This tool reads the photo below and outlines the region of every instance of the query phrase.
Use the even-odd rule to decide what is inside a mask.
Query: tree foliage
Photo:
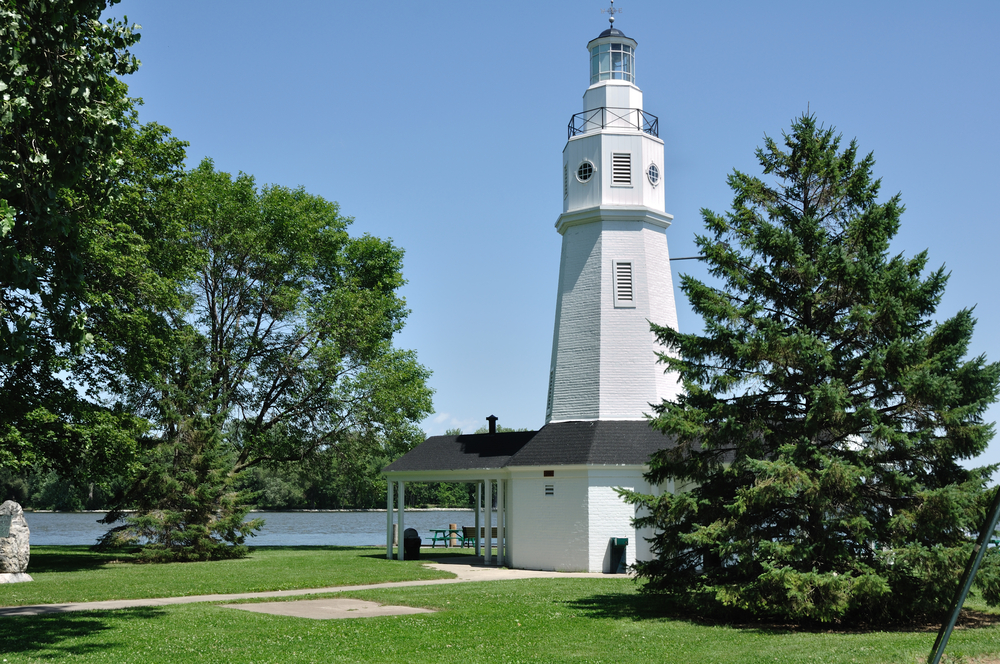
[[[351,220],[340,215],[338,205],[301,190],[274,186],[258,187],[251,176],[217,172],[208,159],[160,194],[154,213],[173,221],[160,222],[186,251],[178,253],[169,241],[159,264],[169,271],[176,292],[157,297],[159,325],[144,320],[141,325],[173,330],[162,356],[149,364],[150,371],[132,371],[107,387],[117,391],[126,410],[143,416],[155,425],[142,474],[120,505],[139,505],[139,513],[128,517],[116,510],[107,516],[108,523],[126,517],[128,526],[110,541],[141,537],[151,542],[150,529],[159,524],[157,542],[176,541],[180,532],[194,527],[197,537],[247,506],[248,494],[229,500],[239,474],[251,467],[307,460],[320,452],[337,454],[342,468],[365,468],[369,459],[396,456],[423,438],[415,423],[431,410],[427,374],[412,352],[396,349],[392,343],[408,312],[398,290],[404,283],[401,272],[402,251],[387,241],[370,236],[352,237],[347,233]],[[104,351],[110,357],[129,358],[130,340],[121,336]],[[177,485],[180,470],[194,478],[213,476],[225,466],[224,480]],[[179,492],[187,497],[184,510],[170,508]],[[175,462],[180,458],[193,459],[181,469]],[[213,466],[194,469],[211,457]]]
[[[195,249],[190,272],[182,287],[181,307],[165,313],[174,328],[189,330],[187,338],[207,364],[212,412],[225,414],[227,434],[237,453],[235,471],[264,462],[300,460],[327,445],[365,444],[397,451],[404,450],[422,436],[414,424],[430,410],[430,393],[425,384],[428,373],[410,352],[393,348],[392,341],[409,313],[397,291],[404,283],[401,271],[402,251],[389,242],[368,235],[352,238],[347,230],[352,220],[340,215],[338,205],[300,190],[271,185],[258,189],[252,176],[217,172],[208,160],[189,173],[170,203],[170,211],[185,225],[188,241]],[[156,389],[134,393],[143,412],[158,417],[160,397]],[[160,377],[168,386],[184,380],[185,367],[175,366]]]
[[[394,457],[421,437],[414,424],[431,408],[426,372],[411,353],[392,347],[407,312],[400,296],[402,251],[370,235],[352,239],[336,205],[300,190],[256,186],[251,177],[216,173],[210,161],[185,174],[183,144],[161,125],[139,125],[136,106],[119,77],[135,71],[139,62],[128,52],[140,36],[126,21],[100,21],[101,13],[117,0],[11,1],[0,8],[0,380],[5,398],[0,410],[0,470],[12,477],[54,477],[44,485],[71,487],[78,500],[85,487],[88,502],[118,489],[118,506],[139,506],[130,533],[148,543],[152,557],[206,558],[238,550],[246,533],[238,527],[250,496],[237,485],[242,469],[299,461],[320,452],[336,456],[355,493],[366,491],[373,460]]]
[[[76,0],[72,3],[14,0],[0,8],[0,241],[0,316],[0,363],[7,364],[25,357],[36,343],[70,342],[78,347],[86,341],[80,301],[85,292],[83,228],[98,215],[113,191],[114,176],[119,167],[118,140],[133,108],[125,85],[116,76],[134,72],[139,63],[127,50],[138,41],[138,33],[120,21],[99,22],[101,12],[110,4],[105,0]]]
[[[121,394],[125,385],[149,380],[169,364],[176,351],[177,340],[167,312],[181,310],[184,296],[177,283],[189,278],[195,249],[190,246],[183,221],[170,213],[165,201],[176,194],[183,180],[187,143],[174,137],[168,128],[156,123],[141,125],[134,121],[123,129],[118,150],[120,165],[115,175],[115,194],[100,217],[82,229],[87,246],[84,274],[88,289],[84,303],[88,324],[95,334],[85,353],[74,357],[76,385],[96,398],[95,384],[101,393]]]
[[[92,274],[99,260],[94,242],[127,174],[136,172],[133,151],[128,151],[136,135],[134,105],[118,76],[133,72],[139,63],[128,51],[140,37],[134,28],[116,20],[100,23],[100,13],[112,3],[103,1],[47,2],[15,0],[0,6],[0,320],[0,382],[5,398],[0,411],[0,467],[22,472],[31,467],[56,469],[61,476],[88,483],[114,472],[122,472],[134,458],[135,440],[146,428],[142,419],[88,398],[65,378],[79,368],[80,354],[94,339],[94,325],[88,318],[89,309],[108,284]],[[101,269],[122,274],[129,269],[115,254]]]
[[[175,280],[185,273],[183,257],[189,252],[180,241],[180,230],[155,212],[155,201],[177,184],[182,172],[185,144],[172,137],[167,129],[156,124],[136,125],[134,113],[118,135],[114,194],[97,216],[89,217],[78,229],[82,270],[86,286],[76,305],[86,318],[90,337],[85,352],[76,352],[47,338],[28,346],[20,359],[0,367],[0,379],[7,397],[0,408],[0,466],[21,471],[27,468],[53,468],[65,479],[79,484],[105,483],[131,471],[137,462],[137,440],[148,430],[148,421],[122,404],[108,399],[123,382],[148,379],[169,355],[174,331],[163,322],[162,312],[177,302]]]
[[[767,180],[736,171],[727,179],[734,192],[733,209],[722,216],[703,209],[708,234],[696,238],[718,287],[684,275],[681,287],[704,322],[703,334],[686,334],[654,325],[654,332],[670,351],[660,359],[681,376],[686,392],[675,401],[659,404],[653,425],[679,442],[653,456],[649,478],[659,484],[671,478],[683,491],[658,497],[634,495],[630,499],[647,510],[638,525],[655,526],[654,561],[636,565],[647,590],[666,593],[675,603],[695,610],[771,619],[813,621],[886,621],[935,615],[946,608],[985,512],[984,486],[993,468],[964,469],[958,462],[979,456],[993,435],[993,425],[981,421],[985,408],[997,398],[1000,365],[967,355],[975,321],[970,309],[937,324],[931,319],[948,280],[944,268],[928,271],[926,251],[909,258],[889,252],[903,209],[898,195],[879,203],[880,181],[872,177],[873,155],[860,156],[855,141],[842,148],[840,136],[805,115],[794,122],[782,145],[769,137],[756,154]],[[1000,560],[991,554],[981,579],[996,578]],[[988,597],[997,601],[996,588],[986,587]]]
[[[110,530],[99,541],[98,548],[111,548],[138,544],[142,546],[140,559],[152,562],[187,561],[241,557],[247,553],[245,538],[261,528],[263,520],[244,521],[251,508],[252,496],[236,488],[231,448],[226,445],[222,435],[225,413],[213,407],[210,365],[196,344],[182,345],[175,362],[181,369],[182,379],[163,385],[160,401],[162,434],[148,445],[142,457],[142,466],[129,490],[129,506],[136,510],[126,515],[114,509],[102,520],[109,523],[123,519],[125,523]]]
[[[253,496],[236,488],[229,451],[218,439],[219,429],[208,422],[189,419],[179,423],[171,437],[151,449],[144,458],[144,465],[136,487],[136,512],[126,517],[126,523],[109,530],[100,540],[97,548],[111,548],[142,544],[139,560],[150,562],[198,561],[241,557],[247,554],[245,539],[263,526],[263,519],[245,520],[252,506]]]

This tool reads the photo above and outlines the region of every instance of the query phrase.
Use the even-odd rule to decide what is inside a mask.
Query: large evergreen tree
[[[157,402],[160,430],[144,451],[142,462],[130,488],[128,505],[134,512],[124,513],[116,507],[105,517],[104,522],[125,521],[102,536],[99,548],[141,545],[140,559],[157,562],[204,560],[241,557],[247,553],[245,539],[263,526],[262,519],[244,521],[251,508],[253,495],[236,487],[233,459],[235,452],[222,435],[228,412],[218,407],[208,356],[198,343],[190,343],[191,329],[178,336],[189,337],[189,343],[182,344],[174,362],[177,369],[172,383],[160,382]]]
[[[704,322],[703,334],[686,334],[654,325],[654,331],[669,350],[661,360],[684,380],[685,393],[675,401],[657,405],[654,425],[679,443],[653,457],[649,479],[662,484],[670,478],[683,490],[658,497],[631,495],[631,500],[647,509],[639,524],[655,526],[655,560],[636,565],[647,590],[666,593],[678,606],[733,616],[812,621],[885,621],[937,614],[947,607],[989,500],[984,488],[992,468],[966,469],[959,462],[979,456],[993,435],[993,425],[981,421],[985,410],[997,398],[1000,367],[982,357],[966,358],[975,320],[970,309],[939,323],[931,321],[948,279],[944,268],[928,271],[926,251],[909,258],[889,252],[903,209],[898,195],[879,202],[880,181],[872,177],[873,155],[860,156],[855,140],[843,148],[838,134],[805,115],[794,122],[782,145],[769,137],[756,154],[767,180],[734,171],[728,181],[735,194],[732,209],[724,215],[702,210],[708,233],[696,239],[717,282],[714,286],[685,275],[681,287]],[[991,555],[981,578],[995,578],[1000,561]],[[995,588],[989,587],[987,599],[997,600]]]

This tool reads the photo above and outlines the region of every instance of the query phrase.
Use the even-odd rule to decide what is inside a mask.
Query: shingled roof
[[[537,431],[489,434],[473,434],[432,436],[386,467],[382,472],[407,471],[494,469],[504,467],[516,453],[524,447],[538,432]]]
[[[644,421],[578,421],[550,423],[538,431],[488,434],[467,434],[456,436],[433,436],[386,467],[382,472],[437,471],[485,469],[524,466],[593,465],[643,465],[648,463],[651,454],[657,450],[674,446],[674,440],[653,429]]]

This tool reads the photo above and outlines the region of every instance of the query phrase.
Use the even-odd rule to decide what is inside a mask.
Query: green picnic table
[[[432,548],[435,548],[438,541],[442,542],[445,547],[450,547],[452,536],[457,536],[461,544],[464,544],[464,539],[462,535],[462,528],[456,528],[454,529],[447,528],[443,529],[430,529],[432,536]]]

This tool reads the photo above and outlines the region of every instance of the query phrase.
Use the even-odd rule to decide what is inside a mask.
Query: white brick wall
[[[628,538],[627,557],[627,564],[633,564],[635,543],[634,530],[629,523],[633,513],[631,506],[623,503],[612,487],[602,484],[591,484],[589,488],[590,526],[589,531],[589,571],[609,573],[610,569],[610,538]]]
[[[588,567],[587,472],[581,468],[554,467],[555,477],[543,478],[543,469],[512,470],[510,486],[512,490],[508,500],[509,525],[511,529],[509,554],[511,565],[515,568],[564,571],[587,571]],[[554,496],[544,496],[545,484],[554,484]]]
[[[647,540],[653,536],[654,532],[654,528],[644,528],[635,530],[635,543],[634,552],[635,560],[647,561],[653,558],[649,542]],[[662,494],[664,488],[668,491],[672,492],[673,482],[669,481],[666,487],[651,486],[641,479],[636,484],[636,490],[642,493],[656,495]],[[637,517],[647,515],[648,510],[637,509],[635,513]]]
[[[674,393],[662,394],[659,377],[663,374],[663,367],[657,365],[655,351],[660,350],[649,330],[649,321],[677,326],[665,232],[644,223],[603,221],[602,246],[605,262],[601,299],[600,419],[640,419],[651,410],[648,405]],[[635,308],[615,308],[611,263],[623,259],[633,261],[633,277],[635,296]]]
[[[561,259],[553,347],[552,364],[555,374],[553,389],[551,420],[579,419],[595,419],[599,416],[601,301],[601,224],[588,224],[568,229],[564,237]]]
[[[589,536],[590,542],[589,563],[590,571],[603,572],[610,572],[610,537],[625,537],[629,540],[626,552],[626,562],[630,565],[634,563],[637,549],[637,534],[631,522],[635,512],[633,507],[625,503],[618,495],[614,488],[619,487],[628,489],[643,488],[645,484],[641,476],[644,469],[632,467],[592,467],[588,474],[589,514]]]
[[[680,388],[675,375],[665,376],[663,366],[657,363],[656,351],[661,350],[649,328],[649,321],[677,328],[677,319],[665,229],[646,221],[632,220],[607,220],[566,227],[564,234],[553,344],[552,367],[554,374],[551,412],[546,421],[601,419],[641,419],[652,410],[648,404],[675,397]],[[635,301],[635,308],[615,308],[612,276],[614,260],[632,260]]]
[[[648,545],[640,540],[644,533],[637,533],[631,524],[635,508],[624,503],[614,491],[614,487],[648,489],[641,476],[645,468],[604,466],[576,467],[555,466],[553,478],[543,478],[543,468],[512,469],[509,487],[513,488],[508,497],[510,562],[515,568],[567,571],[609,572],[610,563],[610,537],[628,537],[627,564],[633,564],[637,555],[648,559]],[[555,496],[544,496],[545,484],[554,484]]]

